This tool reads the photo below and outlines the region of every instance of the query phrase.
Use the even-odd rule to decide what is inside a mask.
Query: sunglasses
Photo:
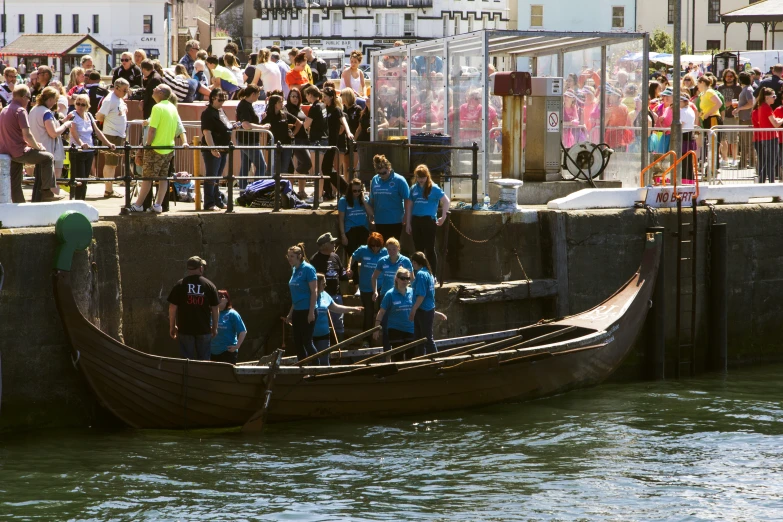
[[[389,174],[389,170],[379,170],[381,171],[376,171],[377,174],[381,176],[384,176]]]
[[[131,60],[126,58],[125,59],[121,59],[121,62],[130,62]]]
[[[352,192],[354,194],[361,194],[362,192],[362,190],[360,189],[353,189]]]
[[[397,276],[397,279],[399,279],[403,281],[409,281],[410,279],[410,277],[404,276]]]
[[[75,106],[81,106],[86,107],[89,106],[85,103],[75,103]]]

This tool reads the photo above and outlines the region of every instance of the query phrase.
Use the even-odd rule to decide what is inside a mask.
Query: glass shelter
[[[509,174],[502,172],[502,129],[503,97],[493,95],[494,72],[527,71],[534,77],[563,77],[562,141],[565,149],[580,141],[606,142],[615,152],[602,178],[622,180],[626,186],[637,185],[640,169],[646,165],[648,123],[642,108],[648,107],[648,35],[644,33],[596,33],[482,30],[475,32],[375,51],[371,55],[372,81],[372,139],[377,142],[402,140],[412,143],[470,146],[474,142],[478,144],[479,193],[486,192],[487,181]],[[443,150],[442,159],[433,160],[430,151],[429,166],[442,161],[441,174],[471,175],[472,169],[472,152],[468,150]],[[449,185],[452,196],[462,199],[470,195],[470,180],[458,179]],[[410,171],[420,162],[414,148],[411,152]],[[527,121],[523,118],[522,127],[546,123]]]

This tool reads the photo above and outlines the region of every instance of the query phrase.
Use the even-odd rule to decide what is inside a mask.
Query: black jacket
[[[774,102],[771,106],[773,110],[781,105],[781,95],[783,92],[783,81],[780,77],[773,75],[770,77],[762,80],[754,91],[754,97],[756,97],[760,89],[764,87],[768,87],[772,89],[776,95],[776,98]]]

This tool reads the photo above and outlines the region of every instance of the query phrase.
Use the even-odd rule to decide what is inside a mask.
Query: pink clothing
[[[657,121],[655,126],[658,128],[667,129],[670,131],[673,119],[673,112],[671,106],[665,107],[661,104],[661,110],[659,113],[659,117]]]
[[[23,129],[30,129],[27,110],[15,99],[0,113],[0,154],[7,154],[14,158],[21,156],[26,152],[27,144],[23,135]]]

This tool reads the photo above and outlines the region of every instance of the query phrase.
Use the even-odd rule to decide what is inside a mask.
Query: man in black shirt
[[[327,79],[328,64],[322,59],[317,57],[310,47],[306,47],[301,50],[305,53],[306,60],[311,70],[314,85],[322,89],[324,83]]]
[[[339,240],[328,232],[319,237],[317,241],[319,251],[311,257],[310,262],[317,272],[325,275],[326,281],[325,291],[331,296],[335,303],[342,305],[343,301],[339,286],[339,280],[348,280],[352,277],[352,272],[344,268],[339,257],[335,252],[335,243]],[[339,341],[341,341],[344,336],[343,314],[330,312],[333,325]]]
[[[777,96],[771,106],[773,110],[780,106],[781,106],[781,95],[783,95],[783,79],[780,78],[783,76],[783,64],[777,64],[772,69],[772,76],[771,76],[760,81],[758,87],[755,88],[754,93],[754,97],[758,95],[759,90],[764,87],[768,87],[772,89]]]
[[[195,255],[187,260],[187,275],[182,279],[178,281],[168,296],[169,310],[170,336],[174,339],[179,339],[181,357],[189,359],[210,360],[211,339],[216,336],[217,332],[219,313],[217,289],[214,284],[203,276],[207,262]]]

